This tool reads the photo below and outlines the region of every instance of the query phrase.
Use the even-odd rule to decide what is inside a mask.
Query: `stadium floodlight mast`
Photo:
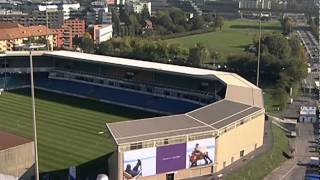
[[[260,0],[259,3],[260,3],[259,6],[260,9],[259,14],[259,32],[258,47],[257,67],[257,71],[256,86],[259,87],[260,66],[261,48],[261,25],[262,9],[262,0]]]
[[[31,91],[32,101],[32,107],[33,123],[33,127],[34,143],[35,161],[35,180],[39,180],[39,173],[38,160],[38,156],[37,139],[37,134],[36,117],[35,100],[34,86],[33,67],[32,50],[35,49],[43,48],[47,45],[34,45],[30,44],[28,47],[29,52],[30,74]]]

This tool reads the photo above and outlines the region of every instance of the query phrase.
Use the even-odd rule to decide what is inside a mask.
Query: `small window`
[[[224,161],[223,164],[223,168],[227,167],[226,166],[226,161]]]
[[[138,143],[130,144],[130,150],[141,149],[142,149],[142,142]]]
[[[231,157],[231,163],[235,162],[234,161],[234,157]]]
[[[240,152],[240,158],[244,156],[244,150],[243,150],[241,151]]]

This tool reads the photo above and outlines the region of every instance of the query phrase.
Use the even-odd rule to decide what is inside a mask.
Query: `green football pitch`
[[[169,42],[179,43],[188,48],[194,47],[196,43],[200,43],[207,47],[209,50],[218,52],[222,57],[225,60],[228,56],[244,52],[245,47],[246,47],[253,42],[253,37],[258,34],[259,30],[259,25],[256,20],[240,19],[233,20],[225,20],[223,28],[221,32],[219,31],[200,34],[170,39],[166,40]],[[276,20],[277,21],[263,22],[262,25],[262,33],[266,33],[281,32],[281,26],[280,22]]]
[[[38,137],[39,165],[40,171],[44,174],[48,172],[62,179],[69,167],[74,165],[78,167],[77,175],[83,178],[90,176],[94,177],[97,173],[104,172],[107,167],[107,163],[106,159],[115,148],[110,136],[107,132],[103,134],[99,133],[106,130],[105,123],[156,116],[156,114],[146,112],[89,100],[67,96],[49,92],[36,90],[36,112]],[[3,93],[0,97],[0,129],[9,132],[29,138],[33,138],[32,121],[32,114],[30,92],[24,89]]]

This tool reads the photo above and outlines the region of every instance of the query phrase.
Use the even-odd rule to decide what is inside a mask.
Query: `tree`
[[[119,17],[121,22],[123,22],[128,25],[129,23],[129,16],[127,12],[123,6],[120,6],[119,13],[120,14]]]
[[[202,16],[197,16],[199,15],[195,16],[196,17],[192,18],[193,28],[195,30],[200,29],[204,27],[205,22]]]
[[[93,53],[94,51],[94,42],[90,34],[91,33],[86,32],[81,39],[80,47],[81,47],[83,51],[89,53]]]
[[[285,35],[289,35],[293,30],[293,23],[291,18],[286,16],[283,20],[282,24],[283,28],[283,32]]]
[[[117,36],[119,36],[121,32],[121,28],[119,15],[118,15],[114,9],[112,9],[112,16],[113,30],[113,34]]]
[[[134,34],[132,35],[137,34],[140,32],[141,28],[141,24],[139,22],[136,14],[131,14],[129,17],[129,25],[132,26],[133,30],[134,28]]]
[[[215,25],[216,29],[218,26],[220,30],[221,31],[224,24],[224,18],[221,16],[217,16],[215,20]]]
[[[140,20],[141,18],[141,23],[144,23],[144,21],[150,19],[150,14],[148,9],[146,5],[145,4],[141,12],[140,17],[141,17]]]
[[[197,43],[195,47],[189,49],[189,61],[193,63],[191,64],[194,66],[198,66],[198,67],[207,62],[210,58],[210,53],[207,48],[202,45],[198,43]]]
[[[267,49],[269,53],[281,59],[287,58],[290,56],[291,50],[287,39],[285,38],[280,34],[276,34],[265,37],[262,42],[262,43]]]
[[[174,26],[174,24],[170,16],[167,14],[163,12],[159,12],[157,18],[156,16],[156,20],[157,24],[162,26],[172,31],[172,30]]]
[[[186,14],[185,12],[178,8],[170,8],[169,11],[169,15],[174,23],[177,24],[181,25],[185,25],[187,23],[187,19]]]
[[[256,76],[257,58],[252,54],[244,54],[242,55],[237,55],[229,57],[226,63],[227,66],[229,71],[234,72],[238,74],[253,82],[256,80]]]

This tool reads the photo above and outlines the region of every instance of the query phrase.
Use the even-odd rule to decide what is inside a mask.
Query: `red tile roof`
[[[53,34],[55,33],[51,30],[46,28],[47,27],[42,25],[25,27],[19,24],[15,23],[1,23],[0,26],[0,40],[8,40],[22,38],[37,36],[44,36],[48,33],[49,34]]]

